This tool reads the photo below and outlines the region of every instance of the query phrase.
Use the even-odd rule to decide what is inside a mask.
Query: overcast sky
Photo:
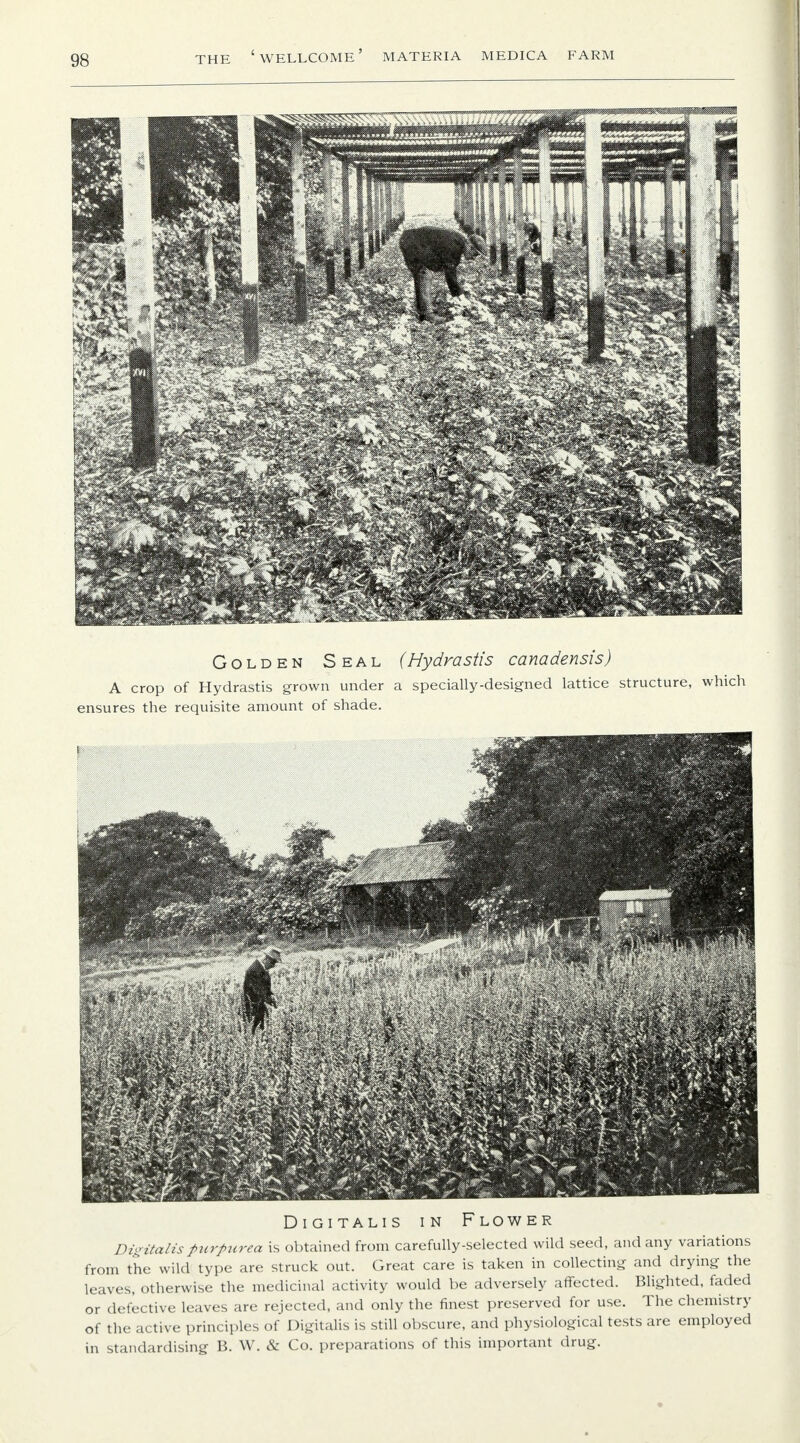
[[[257,859],[270,852],[286,850],[287,829],[310,820],[333,831],[335,840],[327,848],[329,854],[343,859],[351,853],[365,854],[376,847],[415,844],[425,823],[443,817],[460,820],[469,801],[483,781],[471,768],[473,751],[490,745],[488,739],[453,739],[257,745],[81,748],[79,754],[79,832],[81,837],[106,824],[161,810],[210,819],[232,851],[255,852]]]

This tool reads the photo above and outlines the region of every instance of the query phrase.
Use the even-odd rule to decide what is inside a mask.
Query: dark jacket
[[[263,1022],[266,1006],[277,1006],[273,993],[269,969],[265,967],[260,959],[254,959],[245,972],[243,988],[243,1005],[246,1019],[255,1023]]]

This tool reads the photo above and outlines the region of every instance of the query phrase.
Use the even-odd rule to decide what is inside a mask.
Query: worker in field
[[[273,994],[270,975],[271,971],[281,960],[281,953],[276,947],[269,947],[246,968],[243,986],[243,1009],[246,1022],[251,1023],[253,1035],[259,1029],[264,1029],[267,1007],[275,1007],[277,1003]]]

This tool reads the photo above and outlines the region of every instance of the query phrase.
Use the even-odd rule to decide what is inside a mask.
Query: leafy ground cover
[[[213,310],[197,305],[170,310],[157,338],[163,456],[156,471],[132,471],[123,288],[117,246],[95,246],[76,253],[76,283],[97,276],[90,316],[75,337],[76,554],[79,622],[96,625],[728,613],[740,610],[738,305],[722,296],[719,317],[720,466],[690,464],[686,444],[684,276],[664,277],[660,241],[643,241],[636,268],[618,237],[607,264],[606,357],[600,365],[585,364],[585,258],[581,244],[557,242],[557,320],[542,323],[538,259],[528,259],[529,294],[523,299],[482,260],[462,268],[470,293],[453,302],[434,278],[435,321],[420,326],[413,315],[412,287],[394,236],[356,281],[328,300],[321,270],[311,271],[311,321],[293,326],[285,289],[266,292],[262,307],[262,358],[252,367],[242,364],[239,301],[229,295]]]
[[[721,938],[702,947],[647,946],[624,958],[594,946],[558,952],[525,933],[456,947],[426,962],[400,950],[343,949],[293,957],[272,975],[278,1001],[264,1033],[250,1035],[239,1006],[242,965],[220,959],[221,972],[85,980],[81,1011],[84,1198],[88,1201],[661,1195],[754,1191],[757,1187],[755,980],[752,944]]]

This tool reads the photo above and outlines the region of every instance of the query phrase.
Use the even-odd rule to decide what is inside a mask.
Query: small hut
[[[660,934],[667,936],[671,933],[671,901],[672,893],[671,889],[650,888],[640,889],[609,890],[600,895],[599,902],[599,912],[601,936],[610,939],[617,935],[621,923],[640,919],[644,923],[653,922]]]
[[[464,908],[454,893],[453,843],[447,840],[411,846],[375,849],[362,860],[340,885],[343,919],[353,931],[365,926],[387,927],[405,924],[410,931],[412,926],[428,926],[431,931],[448,931],[449,927],[462,925]]]

